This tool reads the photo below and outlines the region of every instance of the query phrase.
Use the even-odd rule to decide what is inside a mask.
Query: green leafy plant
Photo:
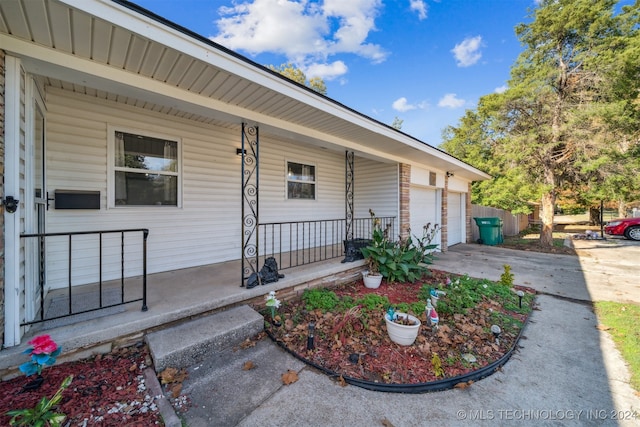
[[[511,271],[511,266],[507,264],[503,264],[504,271],[500,278],[500,282],[501,284],[510,288],[513,287],[514,283],[514,276],[512,272]]]
[[[311,289],[307,289],[303,292],[302,299],[306,304],[307,310],[312,310],[319,309],[324,312],[333,310],[339,303],[339,298],[334,292],[324,288],[315,288]]]
[[[389,305],[389,301],[387,297],[375,294],[371,293],[373,294],[368,294],[357,300],[357,304],[363,307],[364,310],[370,311],[383,309]]]
[[[434,375],[437,377],[443,376],[444,374],[444,370],[442,366],[442,362],[438,354],[434,352],[432,355],[431,363],[434,371]]]
[[[384,231],[381,228],[379,219],[375,217],[374,211],[370,210],[373,226],[371,243],[360,250],[368,263],[369,274],[381,274],[389,283],[398,282],[414,282],[422,277],[427,271],[425,264],[432,264],[433,257],[432,252],[438,246],[431,243],[438,229],[438,225],[427,224],[423,229],[423,237],[412,239],[410,235],[407,239],[392,242],[388,239],[390,223]]]
[[[60,427],[66,418],[66,414],[53,412],[54,408],[59,404],[62,398],[62,394],[65,389],[69,387],[73,379],[73,375],[65,378],[57,391],[51,399],[44,397],[38,402],[34,408],[7,411],[7,415],[12,417],[10,421],[11,426],[56,427]]]
[[[367,263],[368,270],[370,275],[376,275],[380,274],[380,265],[387,263],[387,248],[391,246],[388,237],[389,225],[383,232],[379,219],[375,217],[375,214],[370,208],[369,212],[371,216],[373,227],[371,243],[365,247],[360,249]]]

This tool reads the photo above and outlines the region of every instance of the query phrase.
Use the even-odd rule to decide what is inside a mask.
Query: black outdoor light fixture
[[[450,177],[454,176],[454,173],[449,171],[446,172],[446,177]]]
[[[315,347],[314,340],[315,322],[310,322],[308,326],[308,335],[307,346],[307,350],[313,350]]]
[[[238,156],[242,156],[240,155],[246,154],[246,150],[245,150],[241,148],[237,148],[236,151],[236,153]]]
[[[524,292],[522,291],[517,291],[516,293],[519,298],[519,307],[522,308],[522,299],[524,295]]]
[[[3,199],[1,204],[5,206],[5,210],[9,213],[14,213],[16,212],[18,208],[19,200],[14,198],[13,196],[7,196],[4,200]]]

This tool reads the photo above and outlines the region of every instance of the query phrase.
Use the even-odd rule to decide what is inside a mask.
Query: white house
[[[238,273],[238,283],[260,267],[259,256],[296,251],[308,254],[320,247],[335,251],[327,256],[343,256],[343,240],[360,236],[371,210],[392,222],[395,235],[405,235],[429,222],[443,226],[438,242],[442,249],[470,239],[470,184],[489,175],[429,145],[291,81],[246,58],[124,0],[3,0],[0,4],[0,146],[3,150],[3,229],[4,261],[2,317],[4,346],[17,345],[29,323],[38,316],[49,291],[141,274],[143,268],[152,273],[242,259],[244,274]],[[135,230],[110,234],[96,231]]]

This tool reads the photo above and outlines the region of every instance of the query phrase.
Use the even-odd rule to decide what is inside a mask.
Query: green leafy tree
[[[542,225],[540,240],[543,245],[551,246],[554,211],[558,194],[563,191],[574,192],[591,186],[602,189],[619,171],[608,161],[617,156],[629,156],[620,150],[620,141],[637,141],[638,95],[637,67],[638,7],[625,7],[619,15],[614,14],[615,0],[544,0],[531,13],[532,22],[516,26],[516,33],[525,48],[512,68],[508,89],[503,93],[483,97],[476,112],[468,112],[458,128],[449,128],[445,131],[443,148],[493,175],[493,181],[480,183],[474,187],[474,197],[483,199],[487,204],[519,212],[526,211],[528,202],[540,200]],[[631,126],[627,120],[619,120],[620,114],[636,123]]]
[[[298,83],[306,86],[323,95],[327,95],[327,90],[326,85],[323,79],[319,77],[313,77],[308,80],[304,72],[290,63],[286,63],[279,66],[269,65],[268,68]]]
[[[391,125],[391,127],[392,127],[398,130],[401,130],[404,120],[403,120],[396,116],[393,121]]]

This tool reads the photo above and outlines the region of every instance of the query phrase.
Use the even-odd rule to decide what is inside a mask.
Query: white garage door
[[[466,233],[464,222],[465,215],[464,210],[464,205],[463,201],[464,197],[464,193],[455,193],[449,192],[448,197],[447,221],[448,227],[448,233],[447,244],[450,246],[460,243],[464,241],[463,237]]]
[[[433,226],[440,223],[440,207],[438,203],[438,195],[437,190],[412,186],[410,194],[410,224],[412,236],[422,237],[423,233],[423,228],[428,222]],[[439,232],[432,242],[438,244],[441,242]]]

